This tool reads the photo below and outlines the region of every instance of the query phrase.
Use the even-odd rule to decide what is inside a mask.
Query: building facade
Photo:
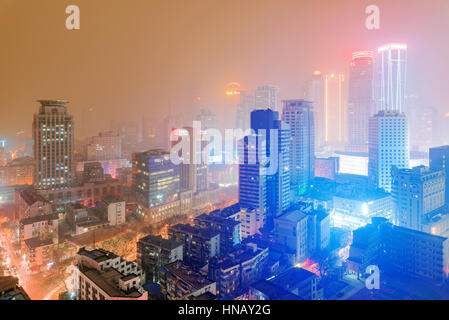
[[[409,168],[409,131],[407,118],[404,113],[400,113],[396,111],[381,111],[369,119],[369,149],[368,176],[370,186],[375,189],[381,188],[388,192],[391,192],[392,176],[392,167],[395,166],[399,168]]]
[[[74,181],[74,164],[73,160],[74,140],[74,135],[73,116],[68,113],[66,105],[69,101],[59,100],[39,100],[41,105],[38,112],[34,115],[33,128],[34,150],[35,169],[34,170],[34,184],[36,188],[44,190],[59,190],[69,188]]]
[[[306,100],[285,100],[283,103],[282,120],[290,126],[291,143],[290,150],[290,185],[291,199],[295,199],[306,192],[314,175],[315,167],[315,139],[314,135],[315,129],[313,107],[312,103]]]
[[[422,231],[423,227],[422,225],[425,220],[425,216],[430,213],[443,207],[445,203],[445,175],[443,171],[439,170],[434,170],[423,166],[419,166],[412,169],[399,169],[394,167],[392,173],[393,178],[392,187],[392,193],[395,204],[394,224],[400,226],[415,230]]]

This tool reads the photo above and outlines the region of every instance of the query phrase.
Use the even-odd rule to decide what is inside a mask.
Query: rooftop
[[[303,299],[296,295],[286,290],[274,283],[270,281],[266,280],[261,280],[252,284],[251,287],[252,288],[262,293],[267,296],[270,300],[303,300]]]
[[[164,249],[171,250],[176,248],[180,246],[182,246],[182,244],[170,239],[165,239],[160,236],[149,235],[145,237],[140,239],[139,242],[149,243],[158,247],[160,247]]]
[[[275,218],[275,220],[284,220],[292,222],[296,222],[302,220],[306,215],[305,213],[299,210],[293,210],[285,213],[280,216]]]
[[[298,268],[294,267],[278,275],[270,281],[271,281],[284,288],[299,282],[302,282],[318,276],[315,274],[302,268]]]
[[[39,222],[46,221],[58,220],[59,218],[58,214],[51,214],[49,215],[42,215],[29,218],[27,218],[20,220],[20,224],[23,225],[27,225]]]
[[[40,247],[51,245],[53,244],[53,240],[49,238],[44,240],[38,239],[40,238],[34,237],[36,238],[32,238],[25,240],[25,242],[26,246],[30,249],[34,249]]]
[[[117,257],[117,255],[111,252],[107,251],[103,249],[96,249],[90,250],[90,251],[84,248],[82,248],[78,251],[78,255],[81,255],[96,261],[99,262],[105,261],[111,259],[113,259]]]
[[[211,228],[203,228],[195,226],[192,226],[188,224],[177,224],[177,225],[170,227],[169,230],[170,230],[187,233],[199,236],[205,238],[212,238],[218,235],[219,235],[219,233]]]
[[[139,292],[136,288],[132,288],[127,291],[122,290],[119,286],[119,279],[126,281],[126,277],[116,270],[111,268],[105,271],[100,271],[96,269],[83,267],[79,270],[88,278],[111,297],[137,298],[142,296],[143,292]],[[133,274],[132,277],[136,277]]]
[[[20,195],[25,202],[30,206],[37,202],[41,202],[48,203],[48,201],[40,195],[39,195],[35,189],[31,188],[27,188],[21,191],[20,190]]]
[[[209,280],[204,277],[199,273],[192,270],[191,268],[180,261],[177,261],[164,266],[165,271],[166,270],[190,285],[190,286],[196,290],[198,290],[213,283],[213,282]]]

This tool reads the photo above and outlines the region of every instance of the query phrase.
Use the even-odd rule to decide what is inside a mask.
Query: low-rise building
[[[105,207],[107,219],[112,226],[124,224],[126,221],[126,203],[120,196],[110,195],[103,198],[103,204]]]
[[[183,244],[184,248],[184,261],[196,268],[200,268],[207,264],[210,258],[220,255],[220,234],[212,229],[210,228],[202,228],[193,226],[186,224],[179,224],[171,227],[168,229],[169,238]]]
[[[30,298],[23,288],[18,285],[19,280],[17,278],[10,276],[0,276],[0,300],[31,300]]]
[[[204,214],[197,216],[194,220],[195,225],[205,229],[209,228],[220,234],[220,253],[225,254],[233,250],[237,246],[241,243],[241,237],[240,222],[233,219],[229,219],[220,215],[220,212],[213,212],[210,214]]]
[[[209,280],[185,264],[181,261],[176,261],[162,267],[160,280],[161,288],[161,292],[166,299],[171,300],[184,300],[191,299],[194,297],[198,297],[207,293],[214,295],[216,295],[217,291],[215,282]]]
[[[30,218],[41,215],[48,215],[52,213],[52,208],[51,203],[46,200],[45,198],[38,194],[34,188],[26,188],[17,190],[15,194],[15,220],[19,221],[26,218]]]
[[[317,275],[313,273],[302,268],[295,267],[283,272],[272,279],[270,281],[282,288],[300,297],[305,300],[323,300],[323,289],[318,286],[319,279]]]
[[[20,220],[19,225],[19,238],[21,246],[22,251],[26,250],[25,249],[25,241],[32,238],[47,239],[51,239],[53,244],[57,244],[59,240],[59,219],[57,214],[53,214],[49,215],[45,215],[37,216],[31,218],[27,218]]]
[[[250,284],[260,279],[266,274],[269,250],[268,248],[262,248],[253,243],[245,245],[222,257],[216,257],[211,260],[208,267],[208,278],[217,283],[217,295],[223,298],[233,298],[240,295],[247,290]]]
[[[148,292],[142,286],[144,276],[142,271],[135,262],[129,262],[112,253],[102,249],[87,250],[83,248],[77,253],[77,263],[75,271],[79,282],[75,284],[77,295],[79,300],[148,300]]]
[[[35,237],[36,238],[31,238],[24,241],[24,251],[22,252],[25,256],[26,260],[28,263],[30,270],[40,271],[44,269],[48,265],[53,264],[54,250],[54,244],[51,238],[42,239]]]
[[[387,272],[394,275],[403,275],[425,279],[437,283],[441,283],[445,281],[447,277],[447,270],[449,270],[449,239],[447,238],[419,231],[393,225],[383,218],[373,218],[371,224],[354,231],[354,238],[350,250],[350,255],[347,261],[347,267],[349,271],[359,274],[364,274],[367,266],[373,264],[378,266],[383,272]]]
[[[251,284],[247,296],[245,296],[246,300],[303,300],[302,298],[284,289],[278,285],[268,280],[263,279]]]
[[[393,199],[390,194],[380,190],[363,190],[356,187],[340,192],[333,197],[333,209],[331,212],[331,217],[334,227],[345,229],[351,231],[364,226],[370,222],[372,217],[384,217],[391,221],[393,217],[393,212],[394,206]]]
[[[0,186],[11,186],[28,185],[32,185],[33,181],[34,165],[34,161],[32,157],[24,157],[15,159],[9,162],[4,166],[0,166]]]
[[[160,271],[161,267],[176,261],[183,261],[183,244],[177,242],[173,240],[164,239],[160,236],[148,235],[137,242],[137,261],[139,265],[145,273],[146,282],[160,283]]]

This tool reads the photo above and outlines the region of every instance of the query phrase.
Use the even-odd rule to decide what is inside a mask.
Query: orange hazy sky
[[[129,119],[145,115],[156,122],[171,109],[173,113],[189,114],[193,98],[199,95],[204,106],[215,111],[223,122],[233,123],[235,101],[229,101],[223,94],[224,86],[231,81],[239,82],[243,88],[253,90],[257,85],[274,84],[280,86],[282,98],[300,97],[302,84],[316,68],[326,72],[347,72],[351,51],[373,49],[386,42],[407,42],[409,47],[408,92],[417,94],[444,113],[449,111],[449,40],[449,0],[443,0],[238,0],[35,0],[0,0],[0,137],[23,130],[30,134],[32,115],[38,108],[37,99],[69,99],[70,109],[78,123],[86,109],[93,108],[99,128],[107,126],[111,119]],[[72,4],[78,5],[81,11],[81,30],[69,31],[65,28],[65,7]],[[365,6],[375,4],[380,7],[381,30],[370,31],[365,28]]]

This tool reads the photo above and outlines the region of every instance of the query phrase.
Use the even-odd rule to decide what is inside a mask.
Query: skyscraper
[[[445,173],[445,202],[446,206],[449,206],[449,146],[441,146],[433,148],[430,148],[429,152],[430,168],[436,170],[443,170]]]
[[[266,212],[268,217],[268,222],[272,222],[272,218],[279,215],[290,206],[290,172],[289,168],[290,162],[290,146],[291,146],[289,125],[279,120],[279,116],[277,112],[268,109],[266,110],[256,110],[251,113],[251,128],[255,131],[255,135],[246,137],[239,141],[239,200],[241,208],[253,208],[262,210]],[[268,159],[272,159],[267,163],[262,162],[260,156],[263,152]],[[271,136],[270,130],[278,133]],[[263,130],[266,130],[265,138],[263,138]],[[270,171],[269,167],[275,168],[274,172]],[[271,141],[271,138],[276,138],[276,141]]]
[[[403,43],[391,43],[377,48],[377,54],[374,61],[374,73],[373,77],[374,81],[374,96],[376,108],[373,113],[376,113],[381,110],[392,110],[400,112],[406,112],[404,103],[406,90],[406,76],[407,54],[407,45]]]
[[[344,87],[344,83],[345,79],[343,74],[335,74],[325,75],[325,81],[324,85],[325,91],[324,99],[326,116],[325,117],[325,139],[328,144],[334,147],[339,147],[345,142],[345,123],[346,121],[345,116],[346,110],[345,106]]]
[[[180,186],[181,190],[191,190],[194,192],[204,191],[208,190],[209,182],[208,176],[209,168],[208,163],[205,163],[202,158],[202,150],[204,150],[204,146],[207,142],[203,141],[199,141],[195,143],[194,128],[190,127],[172,129],[172,146],[180,143],[181,139],[188,139],[189,147],[189,151],[182,150],[186,154],[178,154],[182,161],[179,166],[180,168]],[[197,132],[197,139],[202,139],[201,132]],[[195,163],[195,159],[201,159],[200,163]]]
[[[245,131],[250,128],[250,113],[254,110],[255,106],[255,99],[254,95],[252,95],[244,91],[240,91],[240,100],[236,113],[236,128],[241,129]]]
[[[292,201],[300,195],[304,194],[308,189],[310,182],[314,175],[315,165],[315,152],[314,121],[313,104],[309,101],[300,99],[298,100],[287,100],[283,101],[282,121],[289,124],[291,132],[290,172],[290,186]]]
[[[275,86],[269,85],[263,86],[258,86],[255,91],[255,109],[270,109],[274,111],[279,112],[280,111],[280,107],[279,88]]]
[[[422,231],[422,224],[425,215],[431,213],[444,206],[445,190],[445,173],[441,170],[436,170],[423,166],[419,166],[412,169],[399,169],[393,166],[392,173],[392,193],[395,205],[394,223],[399,226],[420,231]]]
[[[409,142],[408,121],[404,113],[400,113],[397,111],[381,111],[369,119],[369,151],[368,176],[370,187],[375,188],[382,188],[391,193],[391,186],[392,180],[391,171],[393,166],[403,169],[409,168]]]
[[[318,149],[323,146],[326,140],[326,115],[324,89],[324,81],[323,76],[320,71],[315,71],[311,80],[308,82],[306,90],[305,98],[313,103],[313,108],[315,124],[315,145]]]
[[[39,112],[34,115],[33,126],[34,152],[35,165],[34,176],[34,184],[36,188],[43,190],[55,190],[69,188],[74,181],[74,166],[73,159],[74,137],[73,117],[67,111],[66,105],[69,101],[61,100],[39,100],[40,105]]]
[[[179,198],[179,193],[180,189],[179,184],[179,165],[175,165],[170,159],[170,153],[160,150],[150,150],[143,152],[133,154],[132,168],[133,176],[133,190],[136,195],[137,209],[137,213],[144,217],[148,217],[150,222],[160,222],[165,220],[164,216],[172,215],[170,207],[178,208],[170,204]],[[151,208],[160,207],[161,210],[152,212]],[[166,204],[167,208],[164,207]]]
[[[350,65],[349,84],[348,111],[347,115],[348,137],[348,145],[349,151],[366,152],[368,141],[368,120],[371,114],[373,102],[372,94],[373,56],[373,51],[359,51],[352,54],[352,60]]]

